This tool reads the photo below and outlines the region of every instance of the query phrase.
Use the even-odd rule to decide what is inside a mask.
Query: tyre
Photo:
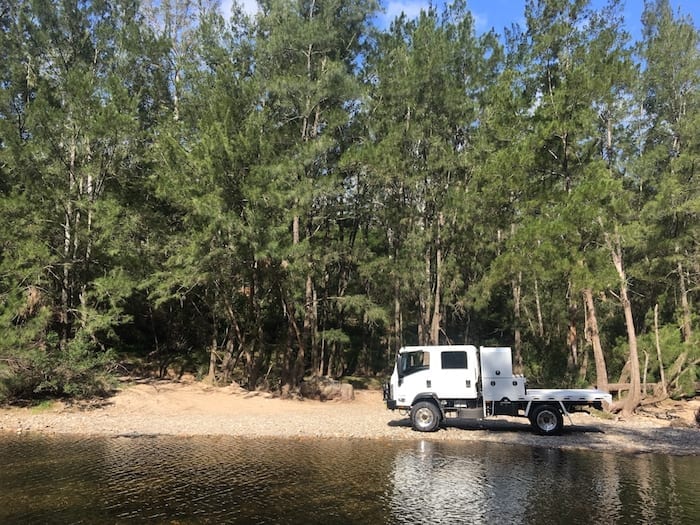
[[[441,421],[441,414],[436,404],[430,401],[420,401],[414,405],[411,411],[411,421],[414,430],[424,432],[433,432],[437,429]]]
[[[540,435],[555,435],[560,434],[563,428],[563,417],[561,412],[556,406],[550,405],[542,405],[534,408],[530,418],[531,425]]]

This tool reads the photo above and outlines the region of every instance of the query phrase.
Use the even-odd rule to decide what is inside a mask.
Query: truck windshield
[[[400,354],[398,366],[398,374],[400,378],[411,374],[417,371],[429,368],[430,354],[422,351],[416,351],[414,352],[408,352]]]

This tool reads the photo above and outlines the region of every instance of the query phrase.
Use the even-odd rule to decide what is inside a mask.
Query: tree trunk
[[[302,334],[303,348],[299,348],[296,362],[293,368],[297,376],[294,381],[296,385],[303,377],[306,364],[304,348],[308,350],[309,355],[313,358],[319,354],[317,343],[317,320],[316,293],[311,270],[314,264],[309,254],[308,267],[305,283],[304,299],[303,330]],[[305,107],[302,118],[300,138],[304,144],[317,138],[318,123],[320,118],[320,108],[312,103],[311,95],[307,94],[305,101]],[[310,43],[305,53],[306,59],[306,76],[309,83],[313,82],[314,54],[314,44]],[[299,217],[295,215],[293,227],[293,242],[296,246],[299,242]],[[308,9],[308,20],[312,21],[314,17],[315,5],[315,0],[312,1]],[[310,224],[305,231],[308,239],[312,234]],[[324,57],[321,64],[322,70],[325,66],[326,58]]]
[[[657,355],[659,366],[661,387],[663,395],[667,395],[667,388],[666,383],[664,366],[662,358],[661,348],[659,334],[659,306],[657,302],[654,309],[654,326]]]
[[[228,384],[230,380],[232,368],[234,363],[233,355],[234,347],[234,341],[229,338],[226,342],[225,350],[223,355],[221,369],[222,367],[222,381],[224,385]]]
[[[59,319],[61,325],[60,346],[62,350],[66,349],[71,332],[71,312],[73,305],[73,263],[76,259],[72,255],[71,248],[75,249],[78,242],[76,229],[74,198],[77,182],[77,137],[73,133],[70,138],[68,165],[68,184],[65,205],[63,231],[63,264],[61,286],[61,308]]]
[[[669,366],[668,373],[668,384],[672,392],[675,384],[677,387],[678,380],[685,368],[686,363],[688,356],[688,350],[682,352],[676,359],[673,364]]]
[[[251,390],[257,388],[257,380],[261,373],[260,365],[267,359],[267,354],[264,349],[264,343],[265,339],[264,335],[262,310],[259,299],[260,289],[259,278],[259,262],[256,260],[253,265],[252,279],[249,303],[249,308],[253,314],[254,322],[254,335],[251,339],[250,343],[247,342],[238,322],[236,320],[234,325],[239,342],[242,347],[246,349],[245,353],[246,359],[246,373],[247,385]],[[256,346],[259,346],[257,354],[256,351]]]
[[[512,281],[513,304],[514,324],[514,343],[515,373],[521,374],[523,369],[522,350],[521,317],[521,294],[522,272],[518,272],[518,278]]]
[[[691,311],[688,298],[688,294],[685,279],[685,273],[681,262],[679,261],[677,266],[679,278],[681,297],[681,303],[683,315],[682,328],[683,340],[687,343],[692,340],[692,322]]]
[[[578,304],[573,293],[571,293],[571,283],[569,281],[568,314],[567,345],[569,349],[568,368],[572,372],[578,364],[578,333],[577,326]]]
[[[645,349],[644,352],[645,358],[644,362],[644,366],[643,370],[644,370],[642,377],[642,395],[646,397],[647,391],[647,377],[648,373],[649,355],[648,353]]]
[[[612,240],[609,235],[606,235],[606,240],[611,253],[612,259],[620,280],[620,298],[624,313],[628,339],[629,349],[629,357],[630,389],[628,394],[620,406],[623,414],[630,415],[640,405],[642,397],[641,390],[640,365],[637,343],[636,333],[631,304],[628,296],[628,292],[626,275],[623,264],[623,259],[621,243],[619,233],[616,232]]]
[[[534,284],[535,294],[536,308],[538,327],[538,334],[540,338],[544,337],[544,329],[543,318],[540,299],[539,294],[538,280],[536,278]]]
[[[430,338],[431,318],[432,320],[431,309],[431,291],[430,287],[431,279],[431,266],[430,249],[426,247],[424,258],[424,273],[425,283],[419,294],[419,305],[420,309],[419,316],[420,320],[418,326],[418,342],[422,345],[427,345],[431,344]]]
[[[297,339],[298,348],[296,354],[296,356],[290,369],[291,374],[289,383],[290,387],[294,388],[298,387],[303,378],[305,366],[305,359],[306,355],[305,348],[304,331],[300,331],[292,310],[290,317],[292,324],[292,329]]]
[[[64,233],[64,242],[63,263],[61,285],[61,308],[59,316],[59,321],[61,326],[60,339],[59,345],[62,350],[66,349],[70,331],[70,319],[71,299],[70,260],[70,247],[72,235],[71,228],[72,216],[72,203],[69,196],[66,203],[66,208],[64,216],[64,223],[63,227]]]
[[[212,385],[216,383],[216,367],[218,359],[217,351],[218,349],[218,342],[216,333],[214,333],[212,337],[211,345],[210,350],[210,355],[208,372],[206,382]]]
[[[442,283],[441,279],[442,267],[442,258],[441,231],[444,224],[444,215],[439,212],[438,217],[436,241],[435,279],[433,307],[430,335],[430,344],[436,345],[439,344],[439,335],[441,323],[441,303]]]
[[[400,294],[400,283],[397,277],[394,283],[394,308],[393,323],[394,341],[393,349],[391,345],[387,345],[387,364],[391,366],[394,356],[402,346],[402,321]]]
[[[316,323],[315,290],[312,279],[311,274],[307,273],[306,279],[303,329],[305,348],[309,349],[309,353],[312,355],[317,352],[316,341],[317,325]],[[302,370],[301,375],[306,363],[298,363]]]
[[[579,381],[585,381],[586,376],[587,374],[589,358],[588,348],[585,344],[583,346],[579,360]]]
[[[587,334],[592,346],[596,371],[596,388],[608,393],[608,377],[605,359],[601,344],[593,293],[589,287],[583,290],[584,302],[586,306],[587,328]]]
[[[96,197],[94,189],[94,183],[92,175],[88,173],[85,179],[85,185],[84,192],[88,198],[86,224],[85,248],[83,265],[85,276],[81,285],[80,297],[81,309],[81,322],[84,328],[86,323],[88,314],[87,310],[88,306],[87,293],[87,280],[89,277],[89,270],[91,265],[92,245],[93,206]]]
[[[639,405],[641,401],[639,360],[636,335],[631,305],[628,295],[626,281],[626,277],[622,274],[621,296],[628,336],[629,346],[630,376],[630,391],[623,407],[623,412],[630,415]]]
[[[282,388],[288,393],[298,386],[303,376],[305,357],[305,348],[303,338],[303,330],[299,326],[296,319],[296,312],[294,303],[286,298],[286,292],[282,286],[280,290],[283,310],[287,319],[287,334],[286,347],[283,359],[281,378]]]

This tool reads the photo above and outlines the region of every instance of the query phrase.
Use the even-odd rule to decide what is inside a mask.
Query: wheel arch
[[[432,392],[423,392],[425,393],[420,393],[415,396],[411,404],[411,408],[417,403],[423,401],[429,401],[435,404],[439,411],[443,420],[445,417],[445,412],[442,406],[438,397]]]
[[[543,400],[539,401],[530,401],[525,405],[524,410],[524,416],[529,419],[537,410],[539,408],[543,406],[549,406],[555,408],[563,415],[566,413],[563,411],[559,401],[547,400]]]

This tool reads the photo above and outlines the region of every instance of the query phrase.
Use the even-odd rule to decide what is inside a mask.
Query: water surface
[[[33,435],[0,435],[0,523],[202,523],[279,524],[556,523],[638,523],[695,524],[700,513],[700,458],[599,453],[501,445],[490,443],[401,442],[360,440],[251,440],[224,437],[196,438],[166,437],[109,438],[60,437]]]

